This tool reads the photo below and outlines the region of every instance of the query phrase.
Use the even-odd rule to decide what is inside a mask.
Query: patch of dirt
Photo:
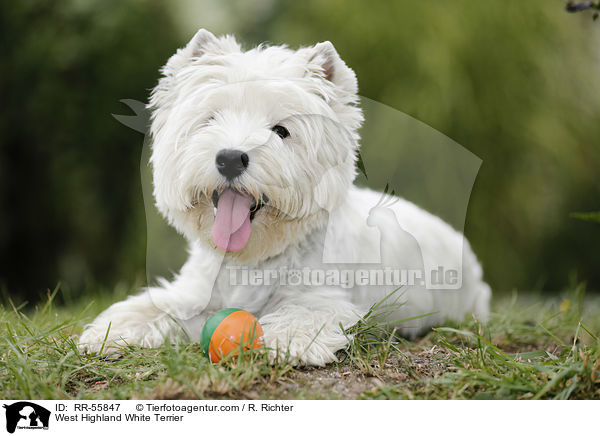
[[[210,399],[355,399],[371,394],[375,395],[388,389],[422,379],[433,379],[444,373],[457,369],[447,364],[449,352],[433,344],[426,337],[410,345],[410,350],[403,350],[403,353],[394,352],[390,354],[383,367],[375,360],[366,368],[361,368],[347,359],[345,362],[329,365],[323,368],[299,368],[292,370],[285,375],[274,379],[260,378],[245,389],[236,389],[226,383],[213,382],[203,379],[184,385],[170,378],[156,386],[153,391],[143,397],[145,399],[195,399],[199,397]]]
[[[443,373],[454,369],[443,362],[447,359],[447,352],[435,346],[424,349],[416,344],[417,350],[400,355],[399,353],[391,353],[382,368],[377,361],[371,362],[370,368],[362,370],[354,364],[348,363],[328,366],[324,368],[299,369],[292,372],[283,380],[279,380],[277,388],[265,388],[263,392],[257,393],[256,398],[321,398],[354,399],[360,398],[365,394],[376,394],[382,390],[424,378],[428,379],[437,377]]]

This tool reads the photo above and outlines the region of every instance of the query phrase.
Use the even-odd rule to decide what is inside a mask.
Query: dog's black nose
[[[242,174],[248,166],[249,160],[248,154],[239,150],[229,149],[225,149],[218,152],[216,156],[216,166],[219,172],[228,179],[230,180]]]

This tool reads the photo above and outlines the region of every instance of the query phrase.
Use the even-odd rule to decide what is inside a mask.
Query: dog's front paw
[[[164,343],[166,339],[175,340],[173,325],[166,318],[155,322],[132,322],[131,320],[119,323],[102,320],[97,319],[82,332],[77,345],[80,352],[84,354],[117,354],[122,351],[124,346],[131,345],[135,345],[150,348],[159,346]]]
[[[81,354],[100,354],[101,352],[104,354],[117,354],[123,346],[128,344],[130,342],[119,335],[116,336],[114,331],[111,331],[112,326],[108,324],[92,324],[83,331],[77,343],[77,346]]]
[[[294,365],[302,365],[323,366],[329,363],[337,361],[335,352],[348,346],[348,338],[340,331],[335,331],[334,329],[317,331],[311,329],[308,331],[303,331],[290,327],[280,330],[269,329],[268,327],[264,329],[264,336],[265,346],[268,351],[269,360],[273,363],[284,362],[288,362]]]

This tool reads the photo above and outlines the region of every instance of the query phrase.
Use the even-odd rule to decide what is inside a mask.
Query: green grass
[[[348,331],[354,335],[350,347],[338,353],[341,362],[322,368],[294,368],[285,363],[269,365],[264,355],[255,354],[216,365],[210,364],[203,355],[199,344],[174,344],[155,349],[129,347],[121,358],[103,358],[80,355],[73,342],[83,326],[111,302],[124,297],[124,289],[89,295],[79,300],[70,300],[68,307],[54,303],[61,290],[48,294],[45,302],[34,307],[5,304],[0,308],[0,397],[10,399],[68,399],[72,398],[101,399],[151,398],[155,399],[232,398],[342,398],[391,399],[402,398],[435,399],[471,398],[484,399],[535,399],[600,398],[600,298],[585,295],[584,286],[577,286],[560,297],[526,294],[495,298],[491,321],[485,327],[472,319],[461,323],[438,328],[418,340],[409,341],[389,335],[381,322],[381,308],[376,308],[367,320]]]

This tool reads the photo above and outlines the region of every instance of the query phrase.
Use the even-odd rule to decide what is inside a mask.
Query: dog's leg
[[[87,325],[79,339],[78,344],[80,351],[88,353],[113,352],[123,345],[140,345],[146,347],[156,347],[167,341],[177,341],[191,336],[196,339],[198,332],[187,329],[196,329],[203,324],[200,319],[210,300],[215,278],[219,270],[221,259],[213,254],[195,249],[177,277],[171,282],[161,281],[160,286],[148,288],[141,294],[132,296],[123,301],[114,304],[99,315],[91,324]]]
[[[345,347],[348,343],[348,338],[343,332],[341,326],[348,328],[357,322],[360,318],[361,314],[358,308],[349,301],[347,293],[342,290],[329,289],[311,290],[303,291],[299,289],[282,289],[277,291],[267,305],[260,319],[264,332],[265,344],[272,360],[283,360],[288,359],[294,364],[301,364],[321,366],[336,360],[335,352]]]
[[[87,353],[112,352],[121,345],[131,344],[151,347],[160,345],[173,331],[173,323],[164,311],[157,308],[150,297],[150,292],[146,291],[139,295],[132,296],[125,300],[114,304],[104,311],[90,324],[86,326],[78,341],[78,346],[81,352]]]

